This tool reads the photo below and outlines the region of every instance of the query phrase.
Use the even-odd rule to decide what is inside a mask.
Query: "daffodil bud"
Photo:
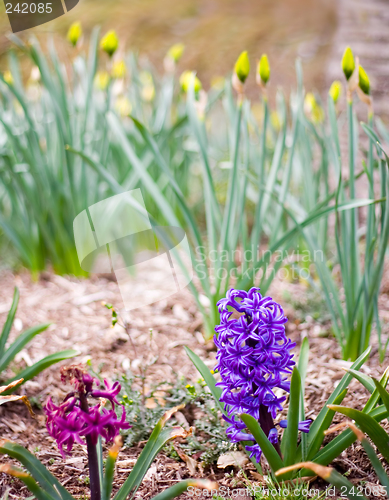
[[[247,51],[243,51],[240,55],[236,61],[234,70],[237,77],[242,84],[244,83],[248,76],[250,71],[250,64]]]
[[[78,41],[82,35],[82,30],[81,23],[79,22],[74,22],[70,27],[67,34],[67,38],[70,43],[75,47],[76,46]]]
[[[334,81],[331,85],[330,89],[329,90],[329,94],[336,104],[342,92],[343,87],[340,81]]]
[[[118,48],[119,44],[119,40],[117,35],[115,31],[113,30],[109,30],[106,34],[101,40],[100,44],[100,48],[106,52],[111,58],[114,53],[115,53]]]
[[[194,72],[190,71],[187,70],[182,73],[180,77],[179,81],[181,88],[185,93],[189,90],[192,79],[194,79],[194,89],[195,93],[199,92],[201,90],[202,86],[201,82],[200,81],[197,76],[195,76]]]
[[[266,85],[270,77],[270,67],[268,58],[266,54],[263,54],[258,64],[257,71],[257,82],[260,84]]]
[[[9,70],[6,70],[3,75],[4,80],[7,84],[12,85],[13,85],[14,81],[12,74]]]
[[[167,53],[167,57],[172,60],[175,64],[177,64],[181,58],[185,49],[185,45],[181,43],[176,43],[178,44],[175,44],[169,49]]]
[[[359,65],[359,86],[363,93],[367,95],[371,94],[370,93],[370,83],[369,78],[366,72],[363,67]]]
[[[342,69],[344,73],[347,80],[349,80],[354,71],[355,67],[355,62],[354,58],[353,53],[350,47],[347,47],[344,52],[342,60]]]
[[[108,87],[110,79],[110,76],[108,72],[104,71],[98,71],[96,74],[94,81],[95,86],[100,90],[104,90]]]
[[[128,116],[131,114],[132,108],[131,102],[129,100],[126,96],[119,96],[116,101],[115,106],[116,111],[123,117]],[[116,325],[117,320],[116,316],[115,317],[116,321],[115,322]]]
[[[112,71],[111,73],[113,78],[119,79],[123,78],[126,74],[127,70],[125,62],[123,60],[119,60],[119,61],[114,62],[112,67]]]

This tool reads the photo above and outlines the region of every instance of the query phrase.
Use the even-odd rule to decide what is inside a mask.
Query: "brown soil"
[[[94,368],[102,363],[102,375],[113,381],[135,357],[131,343],[118,325],[112,329],[110,312],[101,305],[102,301],[111,302],[121,311],[123,305],[115,282],[93,276],[89,281],[60,277],[47,273],[39,282],[33,282],[27,272],[15,276],[5,271],[1,277],[0,302],[0,325],[4,322],[10,304],[14,285],[19,287],[21,298],[14,325],[20,330],[42,322],[52,321],[51,327],[36,338],[20,355],[17,360],[20,365],[29,364],[50,353],[72,347],[81,352],[76,362],[85,362],[90,359]],[[189,379],[197,379],[198,375],[186,356],[183,346],[188,345],[211,367],[214,363],[215,352],[201,340],[201,318],[188,290],[167,300],[124,314],[131,325],[130,332],[139,358],[143,359],[151,353],[159,355],[158,361],[149,371],[150,382],[172,379],[183,374]],[[310,359],[306,387],[306,409],[308,417],[314,418],[350,364],[340,360],[340,351],[334,339],[326,336],[327,325],[313,320],[309,315],[298,316],[293,305],[285,303],[285,292],[293,296],[293,301],[307,307],[307,291],[303,285],[274,282],[270,295],[284,304],[289,320],[287,328],[289,336],[297,343],[296,353],[303,337],[308,335],[310,343]],[[20,443],[36,455],[74,496],[88,495],[86,450],[78,444],[75,448],[73,456],[64,463],[53,440],[46,432],[44,415],[39,411],[36,421],[30,417],[24,405],[14,403],[0,407],[0,423],[1,437]],[[137,498],[148,499],[180,479],[191,477],[184,462],[176,462],[161,453],[137,494]],[[354,444],[333,463],[340,472],[348,472],[351,481],[377,484],[377,479],[360,445]],[[59,369],[56,365],[23,386],[22,391],[30,398],[43,402],[50,394],[57,402],[65,394],[59,379]],[[137,447],[121,450],[115,480],[116,489],[124,482],[144,444],[140,443]],[[2,474],[0,479],[1,494],[9,489],[10,498],[22,499],[29,496],[27,489],[20,482]],[[367,391],[355,379],[350,385],[344,404],[360,409],[367,399]],[[198,470],[197,476],[216,480],[222,485],[234,487],[230,475],[232,468],[221,470],[214,466],[203,471]],[[387,360],[380,366],[377,352],[373,352],[372,357],[362,370],[369,375],[379,376],[387,365]],[[388,310],[389,296],[384,292],[380,300],[383,315]],[[254,481],[260,480],[250,464],[244,468],[247,476]],[[147,347],[150,329],[154,329],[151,348]],[[326,488],[324,483],[315,483],[314,487]],[[12,336],[20,334],[14,327]],[[334,421],[338,423],[341,419],[337,414]],[[9,461],[6,457],[2,457],[1,462]]]

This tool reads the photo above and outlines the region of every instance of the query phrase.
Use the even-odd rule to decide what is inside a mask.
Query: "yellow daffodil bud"
[[[182,73],[180,77],[179,81],[181,88],[185,93],[188,92],[192,79],[194,79],[194,90],[196,93],[200,91],[202,87],[202,85],[200,81],[193,71],[189,71],[187,70]]]
[[[370,93],[370,83],[369,78],[366,72],[363,67],[359,65],[359,86],[363,93],[367,95],[371,94]]]
[[[119,40],[117,35],[115,31],[111,30],[106,33],[106,35],[101,39],[100,44],[100,48],[106,52],[111,58],[114,53],[115,53],[118,48],[119,44]]]
[[[342,69],[344,73],[347,80],[349,80],[354,71],[355,67],[355,62],[354,58],[353,53],[350,47],[347,47],[344,52],[342,60]]]
[[[79,22],[74,22],[70,27],[67,34],[67,38],[70,43],[74,46],[76,46],[78,41],[82,35],[82,30],[81,23]]]
[[[257,70],[257,74],[258,74],[263,85],[266,85],[270,77],[270,67],[268,58],[266,54],[263,54],[258,64]]]
[[[181,43],[176,43],[178,44],[175,44],[169,49],[167,53],[167,57],[172,60],[175,64],[177,64],[181,58],[185,49],[185,45]]]
[[[122,60],[120,60],[113,63],[111,74],[113,78],[119,79],[123,78],[126,74],[127,70],[125,62]]]
[[[129,100],[126,96],[121,96],[119,97],[118,97],[115,104],[115,108],[119,114],[123,117],[130,115],[132,110],[132,106]]]
[[[98,71],[96,74],[94,82],[95,86],[100,90],[104,90],[108,87],[110,79],[110,76],[108,72],[104,71]]]
[[[235,64],[234,70],[236,75],[241,83],[244,83],[248,76],[250,71],[250,64],[247,51],[245,51],[240,54]]]
[[[331,85],[330,89],[329,90],[329,94],[336,104],[342,92],[343,87],[340,81],[334,81]]]
[[[309,92],[305,95],[304,105],[304,109],[306,114],[311,118],[312,122],[317,123],[322,123],[324,120],[324,111],[322,107],[317,102],[315,97],[313,93]]]
[[[14,82],[13,76],[9,70],[6,70],[3,75],[4,81],[10,85],[12,85]]]
[[[146,102],[150,102],[154,100],[155,96],[155,88],[153,80],[151,73],[147,71],[144,71],[140,73],[140,80],[142,84],[142,88],[141,93],[142,99]]]

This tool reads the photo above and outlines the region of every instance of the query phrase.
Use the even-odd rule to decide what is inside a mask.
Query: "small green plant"
[[[0,374],[7,368],[14,358],[34,337],[47,329],[51,324],[42,324],[31,328],[20,334],[8,348],[6,347],[9,336],[15,317],[18,305],[19,297],[19,292],[16,287],[14,291],[13,301],[6,320],[3,327],[0,337]],[[5,383],[10,384],[16,380],[21,379],[20,383],[12,386],[7,391],[7,393],[11,392],[16,389],[19,385],[31,379],[50,366],[63,360],[76,356],[78,352],[74,350],[65,350],[48,356],[19,372],[15,376],[8,379]]]
[[[214,398],[200,381],[190,386],[185,378],[179,378],[172,384],[161,382],[150,387],[144,396],[142,392],[139,377],[132,375],[127,375],[120,379],[122,390],[119,397],[126,410],[128,420],[132,422],[132,427],[122,433],[127,446],[132,446],[140,441],[147,440],[157,422],[166,411],[174,407],[183,405],[197,409],[200,413],[201,417],[194,419],[192,424],[193,428],[192,434],[186,438],[186,443],[180,444],[180,448],[188,455],[200,454],[199,459],[204,466],[214,464],[221,454],[238,449],[235,445],[226,438],[224,425],[219,408],[215,406]],[[168,445],[165,449],[166,453],[173,458],[180,459],[173,446]],[[173,416],[168,425],[174,425],[176,422]]]

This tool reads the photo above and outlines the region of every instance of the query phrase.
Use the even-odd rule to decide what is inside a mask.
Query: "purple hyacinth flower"
[[[280,453],[277,430],[273,421],[281,410],[285,397],[276,395],[275,391],[280,389],[290,393],[290,382],[287,378],[291,373],[295,364],[291,351],[296,345],[285,336],[285,324],[287,320],[281,306],[270,297],[262,297],[258,288],[252,288],[248,291],[230,289],[225,297],[218,302],[221,323],[214,328],[217,334],[214,338],[217,350],[215,371],[219,371],[222,380],[216,384],[222,388],[222,395],[220,399],[230,417],[224,419],[231,425],[225,431],[233,442],[254,440],[253,436],[244,431],[245,426],[237,417],[244,412],[258,420],[269,440]],[[262,453],[258,443],[245,447],[259,461]],[[299,424],[299,429],[305,432],[309,432],[309,423],[306,421]],[[234,309],[242,314],[238,319],[231,318]]]
[[[127,429],[131,427],[125,420],[126,416],[124,406],[120,405],[116,399],[121,389],[120,383],[116,382],[111,386],[104,380],[105,390],[93,389],[94,385],[97,381],[77,365],[75,365],[62,369],[61,373],[63,382],[71,382],[77,390],[67,395],[62,403],[57,407],[49,397],[45,407],[45,412],[47,416],[47,429],[49,433],[57,442],[58,447],[62,455],[70,454],[74,443],[86,444],[85,439],[93,445],[97,445],[99,435],[108,442],[112,442],[122,429]],[[88,397],[108,399],[112,408],[108,410],[99,404],[90,407],[88,403]],[[115,404],[122,406],[122,415],[119,420],[115,411]]]

